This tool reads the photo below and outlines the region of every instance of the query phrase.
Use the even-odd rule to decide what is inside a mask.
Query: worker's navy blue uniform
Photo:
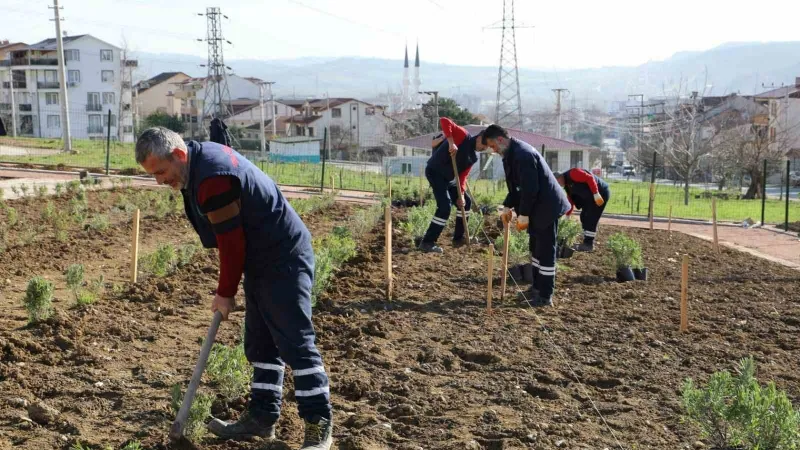
[[[601,178],[583,169],[572,169],[563,173],[564,179],[564,188],[569,198],[576,208],[581,209],[580,219],[584,233],[584,243],[591,245],[596,237],[599,221],[610,198],[610,192],[609,185]],[[584,173],[579,177],[584,179],[591,177],[596,185],[598,192],[604,201],[603,206],[597,206],[594,199],[591,183],[582,182],[575,179],[574,171],[580,171]]]
[[[426,165],[425,174],[431,186],[437,206],[436,211],[422,242],[433,244],[437,241],[449,218],[451,206],[456,204],[458,197],[457,183],[459,182],[459,174],[471,168],[478,159],[476,148],[476,143],[480,136],[473,137],[469,135],[459,144],[455,159],[458,173],[454,174],[449,149],[449,143],[446,139],[434,150]],[[464,237],[464,227],[460,209],[457,213],[457,217],[453,239],[458,240]],[[468,220],[472,203],[472,199],[462,190],[464,197],[464,213]]]
[[[206,248],[215,248],[218,244],[211,224],[197,203],[197,189],[208,177],[231,176],[238,180],[240,191],[240,215],[246,242],[244,272],[244,286],[246,309],[244,344],[246,357],[254,368],[250,407],[252,413],[277,420],[280,413],[285,361],[292,369],[300,417],[310,421],[315,415],[330,419],[329,383],[320,354],[315,345],[315,334],[311,319],[311,292],[314,274],[314,255],[309,231],[269,177],[241,155],[228,147],[210,142],[199,143],[192,141],[188,144],[190,166],[188,184],[182,191],[186,213]]]
[[[531,145],[511,137],[508,148],[503,155],[503,165],[509,193],[503,203],[507,207],[515,209],[518,216],[527,216],[529,220],[528,232],[530,239],[529,249],[531,253],[534,270],[534,286],[538,291],[541,298],[551,298],[554,289],[556,270],[556,241],[559,218],[569,211],[570,204],[565,192],[558,183],[554,175],[541,156]]]

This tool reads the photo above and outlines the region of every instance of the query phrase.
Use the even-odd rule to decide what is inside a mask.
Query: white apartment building
[[[130,70],[137,65],[135,60],[123,61],[120,48],[87,34],[62,37],[66,70],[68,105],[71,135],[73,139],[105,139],[110,112],[111,138],[125,142],[134,142],[131,103]],[[52,138],[62,138],[61,96],[55,37],[7,53],[5,59],[0,61],[0,113],[9,129],[12,125],[11,112],[16,114],[17,136]]]
[[[329,128],[331,148],[336,149],[343,149],[348,147],[369,148],[377,148],[392,141],[388,125],[391,119],[385,116],[382,108],[353,98],[315,98],[313,99],[299,100],[279,99],[280,103],[294,108],[299,113],[285,119],[288,136],[297,136],[322,137],[325,127]]]

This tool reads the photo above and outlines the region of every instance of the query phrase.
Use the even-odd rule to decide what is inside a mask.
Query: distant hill
[[[761,84],[793,83],[800,74],[800,42],[732,42],[706,51],[677,53],[664,61],[653,61],[634,67],[607,67],[557,71],[521,68],[519,72],[521,93],[526,108],[549,107],[553,102],[552,89],[559,87],[568,88],[580,106],[588,100],[601,104],[605,101],[626,99],[628,94],[662,95],[681,83],[690,90],[704,91],[703,86],[710,85],[705,95],[719,95],[734,92],[749,94],[762,89]],[[275,91],[280,96],[300,96],[321,95],[326,91],[332,96],[350,96],[372,98],[390,89],[399,90],[402,79],[403,65],[401,60],[351,57],[331,58],[315,58],[311,57],[286,60],[229,60],[225,62],[238,74],[276,82]],[[494,101],[497,83],[497,67],[487,67],[443,65],[423,60],[421,69],[422,89],[439,90],[443,96],[465,95],[476,97],[488,103]],[[181,70],[191,75],[200,76],[206,72],[198,65],[206,63],[203,58],[187,55],[138,53],[142,76],[151,76],[161,72]]]

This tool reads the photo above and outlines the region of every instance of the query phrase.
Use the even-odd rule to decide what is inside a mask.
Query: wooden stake
[[[487,313],[492,315],[492,302],[493,288],[494,256],[494,245],[490,243],[488,253],[488,278],[487,301]]]
[[[687,298],[688,292],[688,269],[689,259],[688,255],[683,255],[682,264],[681,296],[680,310],[681,316],[680,327],[680,331],[684,332],[688,331],[688,302]]]
[[[649,222],[649,227],[651,231],[654,229],[654,210],[655,202],[654,204],[655,194],[655,184],[651,182],[650,187],[650,191]]]
[[[386,266],[387,296],[387,300],[391,301],[393,292],[392,267],[392,227],[391,204],[390,202],[386,207],[385,214],[385,226]]]
[[[140,210],[136,209],[133,220],[132,247],[131,277],[131,283],[137,283],[138,267],[138,252],[139,232],[140,214]]]
[[[330,177],[331,185],[331,190],[332,192],[335,191],[335,177],[332,173]]]
[[[669,211],[668,230],[668,231],[671,237],[671,228],[672,210],[673,206],[670,202]]]
[[[717,228],[716,205],[716,199],[712,197],[712,217],[713,235],[713,239],[715,252],[719,253],[719,249],[718,234]]]
[[[456,165],[455,155],[451,155],[452,166],[456,183],[457,191],[460,198],[464,197],[461,187],[460,181],[458,177],[457,164]],[[468,218],[466,217],[465,210],[463,205],[459,208],[461,212],[464,229],[465,236],[467,241],[467,245],[470,246],[471,242],[468,225]]]
[[[510,229],[510,225],[508,220],[504,215],[503,219],[504,231],[504,241],[503,245],[504,247],[503,252],[501,272],[502,272],[501,281],[501,301],[504,300],[504,297],[506,289],[506,285],[508,269],[508,257],[509,247]]]
[[[388,192],[389,204],[393,203],[392,202],[392,182],[391,178],[392,177],[388,178]]]

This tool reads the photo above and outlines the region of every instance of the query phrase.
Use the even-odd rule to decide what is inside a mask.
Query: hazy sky
[[[125,38],[131,50],[161,53],[178,53],[206,56],[206,45],[195,40],[206,35],[206,18],[196,15],[205,11],[204,3],[219,5],[230,19],[223,22],[223,35],[234,44],[225,48],[225,58],[278,59],[312,56],[352,56],[402,58],[404,43],[408,42],[412,59],[414,44],[419,40],[422,60],[450,64],[495,66],[498,62],[501,30],[483,30],[502,18],[502,0],[229,0],[222,2],[199,2],[193,0],[61,0],[64,30],[72,34],[88,33],[117,45]],[[677,51],[704,50],[729,41],[779,41],[800,40],[800,32],[791,2],[779,0],[766,5],[736,6],[731,1],[711,0],[675,0],[666,3],[635,0],[570,0],[552,1],[516,0],[516,23],[535,27],[516,31],[518,58],[520,66],[543,68],[573,68],[639,64],[668,57]],[[31,43],[54,35],[50,0],[0,0],[0,38]],[[175,70],[188,70],[177,57]],[[759,20],[759,16],[768,16],[770,20]]]

